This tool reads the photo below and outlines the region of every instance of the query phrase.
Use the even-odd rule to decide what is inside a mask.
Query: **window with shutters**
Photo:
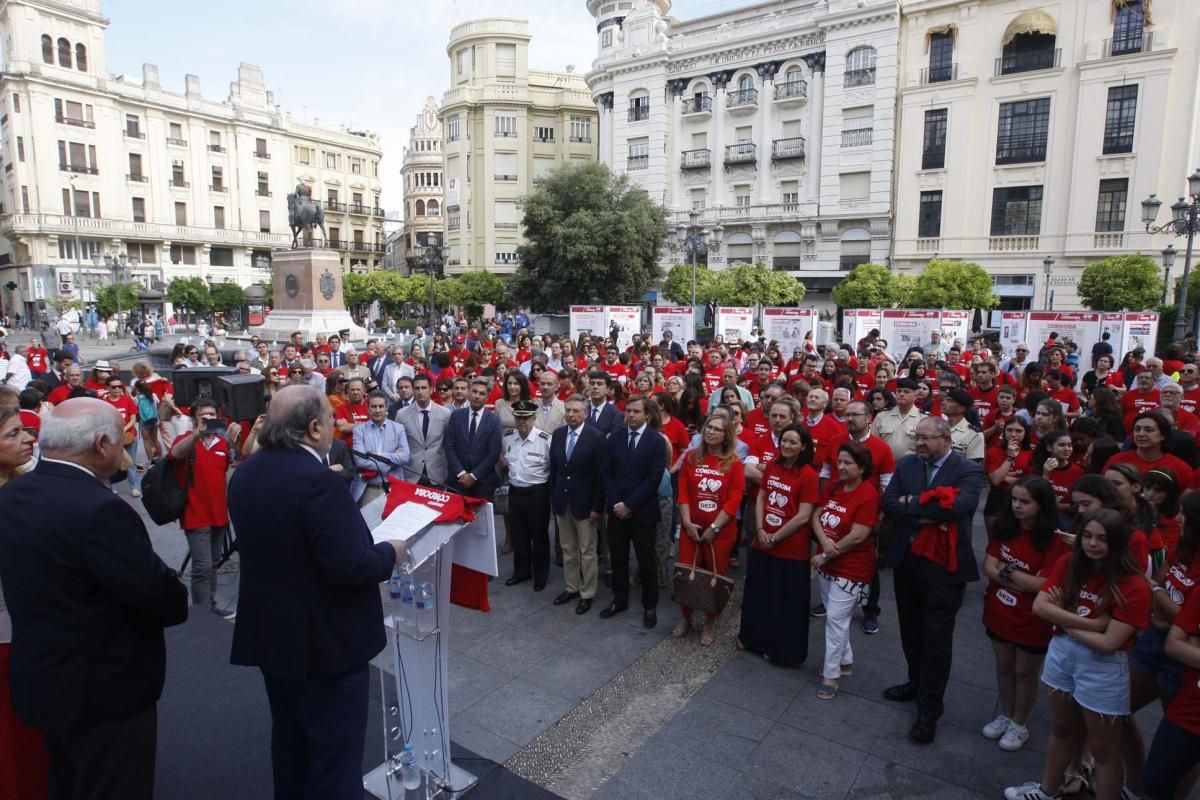
[[[500,137],[517,137],[517,118],[515,114],[499,113],[495,117],[495,136]]]
[[[141,197],[131,197],[132,213],[132,218],[134,222],[146,222],[145,199]]]
[[[259,210],[259,228],[261,233],[269,233],[271,230],[271,224],[270,211],[266,210]]]
[[[189,245],[171,245],[170,250],[170,261],[175,264],[196,265],[196,250],[195,246]]]
[[[187,226],[187,204],[184,202],[174,202],[174,212],[175,224],[179,226]]]
[[[998,165],[1046,161],[1050,112],[1050,97],[1031,100],[1004,103],[1000,104],[996,161]]]
[[[210,265],[232,267],[233,265],[233,252],[232,248],[220,247],[211,247],[209,251]]]
[[[948,115],[948,109],[933,109],[925,111],[924,122],[924,136],[922,158],[922,169],[941,169],[945,167],[946,140]]]
[[[628,148],[627,169],[632,170],[646,169],[649,165],[649,147],[648,138],[628,139]]]
[[[213,206],[214,227],[218,229],[225,229],[226,225],[225,218],[225,208],[221,206]]]
[[[1125,228],[1125,222],[1129,182],[1127,178],[1100,180],[1099,189],[1095,232],[1122,232]]]
[[[1108,93],[1103,144],[1103,154],[1133,153],[1134,136],[1136,128],[1136,113],[1138,94],[1138,85],[1110,86]]]
[[[516,44],[504,44],[502,43],[495,46],[496,68],[496,73],[498,77],[515,77],[517,62]]]
[[[847,53],[844,78],[844,87],[852,87],[870,85],[875,84],[876,66],[876,50],[872,47],[865,46],[855,48]]]
[[[853,173],[841,173],[840,178],[840,200],[845,201],[861,201],[869,198],[870,190],[870,172],[855,172]]]
[[[991,220],[990,236],[1031,236],[1040,234],[1040,219],[1042,214],[1043,194],[1043,186],[1020,186],[998,188],[994,189]]]
[[[935,238],[940,236],[941,230],[942,200],[943,191],[925,191],[920,193],[918,228],[918,236],[924,238]]]
[[[459,115],[455,114],[447,118],[446,125],[446,142],[452,142],[458,141],[460,137],[460,120]]]
[[[854,147],[870,145],[873,140],[873,106],[849,108],[843,110],[842,147]]]
[[[574,115],[570,117],[570,136],[572,141],[577,142],[591,142],[591,118],[584,116],[578,116]]]
[[[494,178],[498,181],[518,181],[517,158],[517,153],[495,153],[495,167]]]

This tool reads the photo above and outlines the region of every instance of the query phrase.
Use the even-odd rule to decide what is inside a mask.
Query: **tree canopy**
[[[95,305],[98,312],[103,315],[110,315],[118,313],[118,288],[120,299],[119,308],[122,313],[126,313],[136,308],[138,301],[138,292],[144,287],[139,283],[123,282],[114,287],[110,284],[100,287],[95,292]]]
[[[210,294],[213,311],[232,312],[239,312],[245,301],[245,293],[242,287],[234,283],[215,283],[210,288]]]
[[[915,279],[911,290],[904,299],[904,305],[917,308],[988,309],[999,304],[999,298],[994,292],[991,277],[979,264],[945,259],[933,259]]]
[[[1157,306],[1161,301],[1163,282],[1159,274],[1159,267],[1152,259],[1144,255],[1135,254],[1109,257],[1092,263],[1085,267],[1078,283],[1077,291],[1082,303],[1093,311],[1141,310]],[[1193,286],[1189,282],[1189,295]]]
[[[603,164],[595,163],[563,166],[551,172],[532,193],[523,198],[525,243],[519,249],[520,266],[510,285],[510,294],[518,304],[539,310],[560,311],[575,303],[620,303],[640,300],[660,276],[658,261],[667,230],[666,211],[624,175],[615,175]]]
[[[211,297],[208,287],[204,280],[198,277],[182,277],[173,279],[168,285],[165,295],[165,300],[171,303],[177,308],[192,314],[203,314],[212,309]]]
[[[715,300],[719,305],[746,306],[760,303],[766,306],[786,306],[798,304],[806,294],[806,286],[785,272],[774,272],[761,263],[752,265],[741,263],[715,273]]]
[[[501,303],[504,297],[506,288],[503,280],[496,275],[481,269],[468,271],[456,277],[440,281],[435,288],[438,295],[437,302],[463,306],[471,317],[482,315],[483,305]]]
[[[911,277],[893,273],[887,266],[873,263],[865,263],[854,267],[832,291],[832,300],[841,308],[889,308],[904,304],[907,299],[906,293],[911,292]]]
[[[691,264],[674,264],[668,271],[660,290],[664,297],[677,304],[691,305],[693,270]],[[695,268],[696,290],[695,298],[698,304],[716,302],[717,295],[715,279],[717,275],[704,264],[697,264]]]

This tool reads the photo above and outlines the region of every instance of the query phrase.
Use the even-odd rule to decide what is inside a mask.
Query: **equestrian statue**
[[[328,237],[324,223],[325,219],[322,207],[312,199],[311,188],[302,182],[296,186],[295,192],[287,194],[289,226],[293,233],[292,249],[299,247],[299,232],[304,231],[304,247],[313,247],[314,225],[320,227],[323,243],[327,243]]]

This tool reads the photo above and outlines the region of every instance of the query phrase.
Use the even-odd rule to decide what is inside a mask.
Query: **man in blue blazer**
[[[591,609],[597,589],[598,570],[597,557],[597,524],[603,512],[604,500],[602,473],[605,438],[596,428],[586,425],[587,402],[582,395],[572,395],[565,403],[566,424],[556,429],[552,435],[550,455],[550,488],[552,509],[556,517],[563,554],[565,589],[553,602],[558,606],[577,598],[576,613],[583,614]]]
[[[499,483],[496,467],[501,450],[502,434],[498,416],[484,408],[490,389],[486,380],[476,379],[471,382],[468,393],[469,406],[453,411],[444,433],[444,444],[448,469],[448,483],[455,490],[472,497],[491,499]]]
[[[884,690],[885,698],[895,701],[917,701],[918,717],[909,734],[916,743],[932,743],[936,733],[936,724],[943,711],[943,698],[951,667],[955,619],[963,599],[967,582],[978,580],[979,575],[971,540],[973,519],[986,479],[981,466],[953,451],[949,424],[941,417],[926,417],[916,426],[916,453],[901,458],[883,496],[883,510],[894,526],[887,560],[894,569],[894,586],[903,649],[908,668],[908,681]],[[911,546],[923,523],[954,523],[957,527],[956,569],[951,573],[945,566],[913,553]],[[921,503],[919,497],[925,490],[948,486],[959,490],[952,509],[944,509],[936,502]]]
[[[589,404],[587,410],[586,424],[597,429],[602,435],[606,436],[615,431],[620,431],[623,425],[621,412],[608,401],[608,393],[612,380],[610,374],[598,369],[592,369],[587,375]]]
[[[614,431],[605,444],[602,474],[606,503],[609,544],[611,551],[613,601],[599,615],[606,619],[627,609],[630,584],[628,570],[630,543],[634,548],[638,559],[645,627],[652,628],[657,624],[656,608],[658,596],[658,584],[654,543],[659,515],[657,491],[667,466],[666,439],[648,424],[649,419],[659,414],[657,403],[648,398],[633,395],[626,404],[624,429]]]
[[[258,439],[260,449],[237,469],[229,486],[230,517],[239,535],[241,572],[238,614],[233,640],[231,663],[261,668],[272,715],[272,756],[275,798],[320,798],[324,800],[361,800],[364,739],[367,720],[369,662],[386,644],[379,585],[406,554],[402,542],[375,543],[342,478],[327,465],[335,421],[328,399],[313,386],[288,386],[275,393]]]

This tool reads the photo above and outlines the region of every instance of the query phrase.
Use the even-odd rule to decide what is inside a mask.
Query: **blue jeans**
[[[131,465],[127,470],[127,478],[131,491],[140,488],[140,475],[136,466],[136,454],[138,443],[136,435],[134,440],[131,444],[125,445],[125,449],[131,460]]]
[[[222,609],[217,597],[218,588],[216,571],[214,565],[220,558],[226,530],[224,527],[205,527],[185,531],[185,535],[191,557],[191,596],[193,606],[206,610],[213,609]]]
[[[1099,653],[1065,634],[1059,634],[1052,637],[1043,666],[1041,679],[1048,687],[1071,694],[1078,705],[1097,714],[1112,716],[1128,716],[1130,712],[1130,683],[1127,653],[1123,651],[1112,653]]]
[[[1142,778],[1144,786],[1152,800],[1173,800],[1176,790],[1183,779],[1200,760],[1200,736],[1177,725],[1164,718],[1157,729],[1150,751],[1144,766]]]

